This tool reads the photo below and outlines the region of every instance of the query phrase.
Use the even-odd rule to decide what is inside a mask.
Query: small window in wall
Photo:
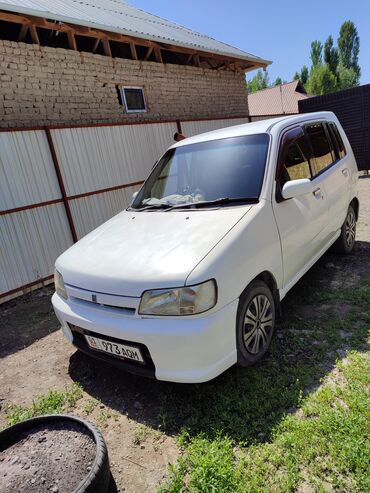
[[[315,123],[313,124],[306,125],[305,129],[312,147],[313,153],[315,160],[316,174],[318,174],[327,168],[333,163],[334,159],[331,151],[331,147],[323,124],[321,123]]]
[[[121,97],[124,104],[126,112],[130,113],[131,112],[147,112],[146,102],[145,99],[144,92],[143,88],[137,87],[120,87]]]

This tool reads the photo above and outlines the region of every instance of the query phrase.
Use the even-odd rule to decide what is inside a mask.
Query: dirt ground
[[[9,404],[30,405],[36,396],[47,392],[51,388],[60,390],[76,381],[83,388],[83,395],[73,412],[95,422],[102,431],[107,443],[112,471],[115,482],[114,491],[137,492],[154,492],[167,473],[169,463],[175,462],[180,453],[174,437],[182,427],[181,419],[176,420],[177,410],[174,404],[177,396],[195,398],[208,384],[187,386],[149,380],[112,369],[76,352],[62,336],[50,304],[51,288],[45,288],[0,306],[0,428],[5,426],[4,411]],[[300,304],[296,309],[295,299],[303,296],[303,291],[316,283],[330,291],[330,287],[341,285],[348,287],[361,283],[370,283],[370,178],[359,179],[360,193],[360,216],[357,232],[357,244],[352,254],[344,259],[329,252],[312,268],[287,296],[283,303],[283,315],[277,331],[277,341],[284,339],[284,313],[296,310],[296,317],[309,318],[316,306]],[[225,378],[221,377],[213,385],[221,392],[223,383],[248,370],[231,368]],[[338,309],[334,301],[331,308]],[[344,304],[340,309],[347,309]],[[334,360],[326,363],[334,364]]]

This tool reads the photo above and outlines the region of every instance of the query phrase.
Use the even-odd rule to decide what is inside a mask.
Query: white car
[[[271,342],[280,302],[292,287],[333,243],[342,253],[350,253],[354,245],[359,205],[357,194],[358,169],[348,140],[334,113],[320,112],[261,121],[215,131],[185,139],[171,147],[159,161],[129,207],[83,238],[57,259],[55,278],[56,292],[51,299],[66,338],[83,352],[132,372],[172,382],[202,382],[212,379],[236,363],[243,366],[253,364],[264,356]]]

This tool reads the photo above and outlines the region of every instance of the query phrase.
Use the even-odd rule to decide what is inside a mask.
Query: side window
[[[284,165],[290,180],[300,179],[305,178],[311,179],[311,173],[309,163],[307,159],[305,158],[299,145],[299,141],[298,140],[289,144],[286,150],[286,155],[283,164]]]
[[[316,171],[315,175],[326,169],[328,167],[334,162],[334,158],[331,151],[331,146],[326,133],[323,123],[315,123],[304,126],[311,145],[313,151],[313,155],[315,159],[315,165]]]
[[[309,152],[309,147],[305,136],[301,127],[297,127],[286,132],[283,136],[279,153],[277,176],[276,181],[277,181],[276,198],[279,203],[282,200],[281,191],[285,183],[291,180],[307,178],[305,179],[311,179],[312,176],[310,163],[308,158]]]
[[[329,121],[328,126],[334,145],[336,144],[337,158],[338,159],[342,159],[346,154],[346,152],[342,138],[336,125],[334,122],[330,122]]]

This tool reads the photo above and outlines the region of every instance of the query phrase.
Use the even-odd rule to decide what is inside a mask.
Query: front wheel
[[[346,218],[341,228],[341,232],[339,237],[334,244],[334,248],[336,252],[343,254],[348,254],[352,252],[355,243],[356,229],[356,214],[352,205],[350,205],[347,212]]]
[[[237,319],[236,335],[237,339],[238,365],[243,366],[248,366],[253,364],[260,360],[267,351],[271,341],[275,326],[275,317],[276,313],[274,298],[267,284],[259,280],[252,282],[240,298]]]

